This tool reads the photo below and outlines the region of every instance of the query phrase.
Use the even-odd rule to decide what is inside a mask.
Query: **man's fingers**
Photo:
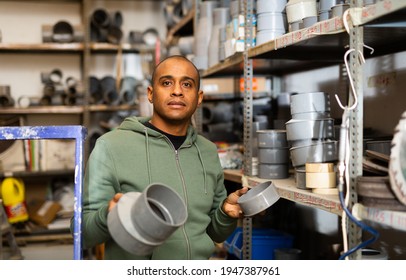
[[[236,191],[235,190],[235,194],[239,197],[240,197],[248,191],[248,187],[244,187],[240,189]]]
[[[123,193],[119,193],[115,194],[113,198],[114,202],[118,202],[119,200],[123,195]]]

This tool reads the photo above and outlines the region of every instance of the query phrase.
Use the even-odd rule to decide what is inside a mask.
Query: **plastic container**
[[[242,229],[241,227],[237,227],[231,235],[223,242],[223,246],[226,251],[230,254],[233,254],[233,244],[234,244],[236,239],[241,232],[242,234]]]
[[[251,260],[270,260],[275,259],[274,250],[281,248],[292,248],[293,244],[293,236],[278,230],[271,229],[267,229],[253,228],[252,231]],[[232,254],[238,258],[238,259],[242,259],[243,255],[242,248],[243,238],[242,229],[238,227],[234,232],[235,234],[231,244],[232,249]]]
[[[23,182],[21,179],[13,178],[9,177],[4,179],[1,186],[1,196],[3,200],[4,207],[8,218],[9,223],[13,224],[14,223],[22,222],[27,221],[29,217],[25,201],[25,187]]]

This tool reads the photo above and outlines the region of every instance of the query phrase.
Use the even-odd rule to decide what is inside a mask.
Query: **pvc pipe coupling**
[[[6,85],[0,85],[0,107],[13,107],[15,102],[10,93],[10,86]]]
[[[123,195],[117,204],[109,213],[107,219],[108,229],[112,237],[122,248],[131,253],[136,255],[143,256],[150,255],[154,249],[164,243],[179,227],[183,226],[188,217],[186,205],[181,197],[173,189],[166,185],[159,183],[153,183],[146,188],[142,193],[138,192],[129,192]]]
[[[42,39],[44,43],[56,42],[61,43],[82,42],[84,37],[84,31],[82,25],[73,25],[66,21],[61,20],[53,25],[42,25]]]

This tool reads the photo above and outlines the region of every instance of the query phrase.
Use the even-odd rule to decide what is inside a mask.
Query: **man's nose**
[[[171,94],[173,96],[183,96],[183,93],[182,88],[180,84],[176,84]]]

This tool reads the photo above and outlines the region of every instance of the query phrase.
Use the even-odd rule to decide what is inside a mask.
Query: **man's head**
[[[153,86],[155,80],[156,74],[156,72],[159,66],[167,60],[172,59],[181,59],[190,62],[193,67],[194,67],[197,74],[198,78],[197,80],[198,84],[197,88],[200,89],[200,74],[198,69],[197,68],[190,60],[183,56],[179,55],[174,55],[166,58],[159,62],[155,67],[152,73],[151,82]]]
[[[199,90],[200,82],[200,77],[199,72],[195,66],[186,58],[182,56],[172,56],[165,59],[158,64],[155,69],[152,76],[152,85],[148,87],[148,100],[152,103],[154,108],[151,122],[160,129],[170,133],[176,133],[172,130],[176,127],[181,127],[183,131],[190,124],[191,118],[194,113],[203,100],[203,92]]]

